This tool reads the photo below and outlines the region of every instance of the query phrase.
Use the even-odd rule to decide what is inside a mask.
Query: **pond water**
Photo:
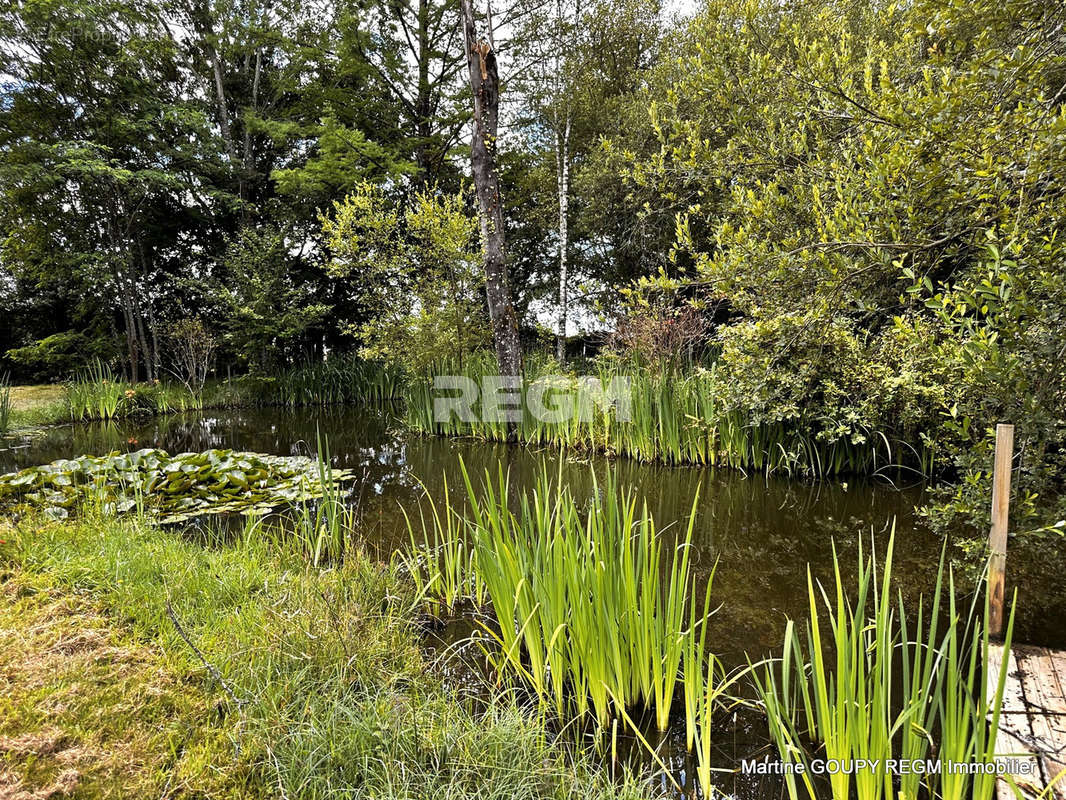
[[[404,432],[398,420],[387,411],[372,408],[254,409],[176,415],[145,420],[55,427],[0,445],[0,473],[75,455],[158,447],[173,453],[221,447],[282,455],[313,454],[318,431],[327,438],[334,463],[362,475],[361,506],[367,543],[384,557],[408,538],[401,506],[415,510],[424,485],[437,496],[443,489],[445,475],[454,497],[461,499],[460,457],[474,476],[503,467],[510,473],[512,487],[529,486],[546,464],[580,495],[591,491],[593,477],[614,466],[620,483],[633,486],[647,502],[660,528],[683,530],[698,490],[694,539],[696,568],[706,576],[716,563],[713,597],[720,606],[709,627],[712,646],[730,668],[779,650],[786,618],[806,619],[806,579],[808,564],[816,578],[830,580],[834,544],[846,570],[853,574],[860,547],[883,550],[893,527],[896,533],[895,577],[911,609],[932,590],[943,541],[924,528],[914,508],[924,502],[924,489],[860,480],[820,483],[745,475],[737,471],[666,467],[481,442],[415,436]],[[1012,542],[1008,565],[1008,591],[1020,590],[1015,641],[1066,647],[1066,594],[1058,588],[1063,559],[1048,559],[1047,551]],[[766,754],[763,723],[742,711],[735,720],[723,720],[721,766],[735,767],[735,758]],[[735,796],[764,797],[779,790],[779,779],[727,775],[721,788]],[[686,772],[682,757],[672,742],[664,742],[664,753],[677,755],[679,772]]]

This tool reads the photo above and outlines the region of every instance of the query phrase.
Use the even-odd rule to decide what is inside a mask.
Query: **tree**
[[[167,345],[169,353],[171,373],[177,377],[193,396],[199,397],[206,381],[216,347],[215,339],[201,319],[185,318],[169,325],[167,331]]]
[[[478,201],[486,285],[486,296],[499,368],[502,376],[518,377],[521,373],[521,352],[517,321],[512,302],[507,262],[503,210],[496,159],[500,90],[497,63],[492,40],[492,23],[489,19],[486,38],[478,38],[472,0],[461,0],[461,19],[466,47],[470,83],[473,94],[471,153],[472,172]]]
[[[226,309],[226,339],[237,355],[255,371],[264,373],[301,358],[305,333],[321,322],[330,309],[318,299],[308,283],[299,279],[293,267],[292,242],[284,230],[274,227],[252,228],[246,226],[227,248],[223,267],[228,280],[217,288]]]
[[[70,331],[91,335],[109,329],[124,342],[126,372],[134,379],[158,375],[160,312],[183,232],[190,226],[199,195],[190,196],[192,165],[210,161],[200,146],[206,130],[187,91],[177,46],[167,32],[164,7],[151,3],[58,2],[7,6],[0,13],[0,38],[4,43],[1,73],[8,76],[0,109],[0,222],[5,232],[2,261],[19,288],[45,296],[61,312],[51,317]]]
[[[648,293],[681,292],[691,297],[728,299],[737,315],[715,333],[726,403],[761,421],[783,421],[823,441],[861,443],[876,435],[897,442],[897,456],[918,465],[908,446],[926,454],[920,465],[964,477],[960,485],[983,489],[990,423],[1005,418],[1020,425],[1024,491],[1060,492],[1066,473],[1047,466],[1063,446],[1066,383],[1056,365],[1064,348],[1054,329],[1066,315],[1061,244],[1064,101],[1064,21],[1059,9],[1025,0],[960,5],[820,2],[797,4],[716,0],[690,26],[680,59],[663,63],[649,79],[644,151],[631,157],[625,179],[636,191],[652,190],[664,207],[676,208],[672,261],[679,269],[643,282]],[[969,496],[958,507],[982,513]]]
[[[589,210],[598,203],[605,184],[618,184],[614,169],[591,191],[573,193],[574,178],[587,185],[587,172],[603,137],[616,132],[624,100],[639,84],[642,74],[654,63],[663,26],[660,4],[654,0],[627,0],[609,3],[598,0],[559,0],[533,10],[517,38],[522,72],[513,89],[521,97],[520,128],[524,138],[517,144],[524,160],[534,153],[546,185],[539,191],[553,200],[553,223],[542,232],[555,248],[555,321],[557,358],[564,362],[568,318],[573,299],[571,287],[581,279],[605,286],[614,282],[608,265],[615,249],[603,234],[617,224],[619,204],[613,196],[606,202],[602,217],[590,221]]]
[[[461,366],[466,355],[485,346],[489,340],[481,296],[482,287],[475,249],[477,222],[466,213],[463,196],[439,194],[428,189],[419,190],[401,209],[378,187],[365,183],[333,207],[333,214],[321,220],[331,254],[330,273],[345,279],[357,278],[356,290],[363,305],[375,311],[369,320],[353,328],[365,357],[397,363],[419,373],[448,356]]]

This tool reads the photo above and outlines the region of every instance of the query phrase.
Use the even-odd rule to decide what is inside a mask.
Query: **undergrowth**
[[[298,553],[260,537],[240,537],[208,547],[135,518],[121,520],[87,517],[61,524],[32,518],[0,536],[6,565],[59,593],[89,593],[111,621],[134,640],[157,649],[159,662],[213,712],[209,720],[175,710],[162,715],[166,720],[180,718],[192,736],[214,737],[210,771],[246,796],[300,797],[455,798],[637,797],[641,793],[633,780],[611,785],[577,753],[556,743],[538,718],[502,697],[479,711],[456,701],[427,670],[417,645],[410,592],[392,567],[375,563],[354,550],[328,569],[314,570]],[[102,714],[115,707],[113,675],[93,684],[85,699],[99,704]],[[162,733],[176,764],[196,774],[180,733]],[[156,795],[174,788],[157,769],[144,777]],[[9,765],[23,782],[37,779],[26,759]],[[128,716],[115,718],[133,731],[147,724]],[[9,598],[4,599],[4,615],[15,614]],[[51,702],[47,688],[39,702]]]

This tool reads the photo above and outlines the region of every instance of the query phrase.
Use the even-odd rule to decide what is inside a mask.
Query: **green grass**
[[[56,584],[48,576],[13,567],[0,583],[0,726],[0,785],[10,798],[62,796],[93,797],[160,796],[162,787],[170,785],[173,797],[240,797],[249,778],[248,765],[234,758],[228,731],[219,727],[213,696],[170,662],[164,652],[108,617],[91,593]]]
[[[69,419],[64,387],[57,385],[38,385],[34,386],[11,386],[11,409],[8,425],[8,431],[13,431],[64,422]]]
[[[392,567],[376,564],[353,549],[327,569],[313,569],[300,550],[286,547],[282,538],[263,535],[215,537],[206,545],[131,517],[123,520],[92,518],[64,524],[31,519],[4,533],[1,554],[6,565],[62,592],[91,594],[112,623],[159,652],[168,672],[201,693],[214,713],[209,721],[181,716],[189,731],[168,739],[177,763],[186,758],[182,736],[216,733],[226,742],[211,767],[220,774],[243,776],[242,796],[424,798],[639,797],[636,784],[609,785],[582,757],[558,745],[536,717],[504,698],[477,712],[462,705],[426,671],[412,622],[413,593]],[[89,687],[87,700],[99,700],[107,712],[111,676]],[[145,796],[161,796],[167,789],[161,775]],[[211,669],[192,651],[189,641],[203,654]]]

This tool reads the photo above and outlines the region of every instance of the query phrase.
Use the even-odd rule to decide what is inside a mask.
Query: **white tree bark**
[[[557,358],[561,366],[565,364],[566,356],[566,344],[568,313],[568,216],[569,194],[569,144],[571,121],[568,111],[562,131],[556,130],[556,144],[558,211],[559,304],[557,323]]]

